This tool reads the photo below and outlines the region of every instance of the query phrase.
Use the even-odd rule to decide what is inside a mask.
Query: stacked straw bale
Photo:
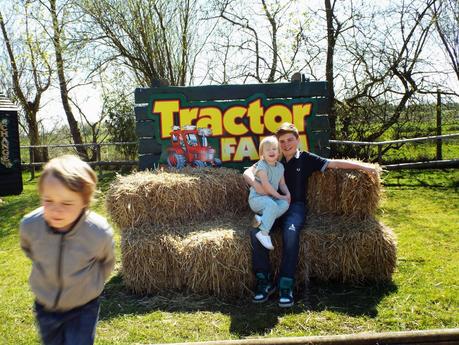
[[[136,229],[124,233],[122,240],[122,264],[123,276],[126,286],[135,293],[145,294],[168,290],[186,291],[194,293],[227,297],[240,297],[247,294],[254,284],[250,261],[250,241],[247,226],[249,214],[242,219],[229,218],[207,221],[201,224],[182,226],[182,233],[176,232],[158,231],[154,228]],[[390,281],[395,264],[396,256],[393,232],[382,224],[370,218],[360,223],[334,217],[310,217],[306,227],[301,233],[299,262],[296,279],[302,285],[312,277],[327,281],[331,280],[344,282],[359,283],[366,281]],[[282,246],[280,232],[276,231],[273,236],[275,249],[270,256],[275,268],[279,267]]]
[[[251,267],[251,256],[249,230],[251,215],[247,202],[248,192],[240,172],[229,169],[184,169],[180,171],[167,171],[141,172],[128,176],[117,178],[107,193],[107,207],[112,219],[121,229],[122,273],[125,284],[133,293],[144,294],[172,290],[214,295],[225,297],[247,295],[254,283]],[[353,283],[390,280],[395,267],[396,257],[395,237],[392,231],[374,218],[381,194],[380,178],[358,171],[329,170],[324,173],[316,173],[310,178],[308,194],[310,214],[305,228],[301,233],[299,261],[296,280],[304,284],[311,276],[326,281],[330,280]],[[273,233],[275,249],[271,254],[274,269],[279,267],[282,242],[279,230]]]
[[[325,173],[315,172],[309,179],[309,184],[307,192],[309,204],[310,214],[319,215],[343,216],[364,219],[375,214],[378,208],[381,197],[381,184],[379,174],[373,175],[367,173],[360,170],[327,169]]]
[[[200,222],[210,217],[231,213],[237,213],[247,209],[247,189],[239,172],[233,169],[191,168],[185,168],[181,170],[161,170],[140,172],[127,176],[118,176],[107,192],[106,205],[111,218],[120,229],[139,227],[146,225],[153,225],[166,226]]]

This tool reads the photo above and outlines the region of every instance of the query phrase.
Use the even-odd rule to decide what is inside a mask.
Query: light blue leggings
[[[251,209],[256,213],[261,215],[261,224],[259,227],[260,230],[268,232],[270,231],[273,225],[274,221],[287,211],[289,205],[287,201],[285,200],[276,199],[270,196],[257,196],[249,198],[249,204]]]

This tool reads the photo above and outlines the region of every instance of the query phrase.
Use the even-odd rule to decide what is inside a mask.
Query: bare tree
[[[372,141],[378,138],[390,128],[399,124],[406,112],[406,108],[418,93],[427,92],[425,68],[429,65],[423,58],[423,53],[432,28],[432,23],[428,14],[436,0],[430,0],[407,4],[403,3],[378,11],[373,8],[355,8],[352,2],[348,4],[348,11],[337,9],[338,1],[324,0],[327,28],[326,78],[329,85],[329,95],[332,107],[330,116],[331,138],[336,138],[339,129],[341,137]],[[343,12],[348,14],[343,18]]]
[[[70,131],[74,144],[84,144],[78,123],[73,113],[69,92],[69,87],[65,72],[65,66],[64,55],[65,51],[61,36],[64,34],[66,20],[65,15],[66,11],[63,7],[59,11],[63,17],[59,18],[58,11],[56,4],[56,0],[49,0],[49,3],[45,5],[50,13],[52,22],[52,39],[54,48],[56,63],[56,68],[58,77],[60,94],[62,103],[67,119]],[[89,157],[85,148],[77,145],[76,150],[82,159],[89,160]]]
[[[327,43],[326,58],[325,77],[328,84],[328,97],[330,101],[330,110],[329,114],[330,130],[330,135],[331,139],[336,139],[336,118],[337,116],[335,90],[335,70],[334,65],[336,44],[339,37],[346,31],[353,28],[353,19],[356,13],[352,10],[348,18],[340,20],[336,14],[335,5],[336,7],[337,0],[329,1],[331,0],[325,0],[324,3],[325,7],[327,30]]]
[[[35,31],[30,28],[29,22],[30,16],[27,5],[23,5],[25,25],[23,35],[22,43],[16,42],[16,47],[11,40],[2,13],[0,13],[0,26],[9,61],[14,96],[21,106],[24,113],[27,126],[25,128],[29,139],[30,145],[40,145],[41,143],[37,118],[37,114],[40,109],[43,94],[47,91],[51,83],[52,71],[48,57],[47,47],[37,36]],[[47,151],[39,148],[34,148],[34,155],[35,161],[43,162],[48,160]]]
[[[196,59],[203,47],[206,35],[199,31],[199,0],[181,0],[177,1],[157,0],[117,0],[113,1],[105,0],[85,0],[80,2],[81,9],[92,19],[91,32],[86,33],[107,50],[107,54],[101,55],[99,65],[103,66],[108,63],[121,62],[130,68],[141,85],[148,86],[157,80],[166,79],[173,85],[186,85],[193,76]]]
[[[436,30],[439,36],[443,46],[443,48],[459,82],[459,3],[455,0],[441,0],[433,6],[433,14]]]
[[[223,20],[223,25],[219,26],[219,33],[214,39],[214,60],[209,63],[212,68],[217,68],[225,77],[220,79],[213,71],[214,81],[223,80],[226,84],[230,79],[242,81],[254,80],[258,82],[275,82],[281,80],[288,80],[293,73],[302,70],[305,66],[299,66],[297,57],[302,47],[304,28],[304,23],[300,16],[295,17],[296,24],[292,25],[295,13],[294,1],[278,1],[258,0],[249,2],[237,0],[220,0],[215,2],[212,14],[206,19],[213,20]]]

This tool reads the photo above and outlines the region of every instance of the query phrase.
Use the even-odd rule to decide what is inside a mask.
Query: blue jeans
[[[304,226],[306,214],[305,203],[303,202],[295,202],[290,204],[290,206],[285,214],[278,220],[282,234],[283,247],[280,271],[280,277],[286,277],[294,279],[298,261],[300,232]],[[250,234],[252,247],[252,267],[254,274],[258,273],[271,274],[272,270],[271,269],[269,257],[269,250],[262,246],[261,244],[255,236],[259,229],[253,229]]]
[[[96,328],[99,312],[100,304],[99,297],[84,305],[64,312],[55,312],[45,310],[43,306],[35,301],[35,311],[42,341],[46,345],[92,345],[94,342]]]
[[[257,196],[249,198],[248,202],[252,210],[256,213],[261,214],[261,223],[259,229],[263,231],[270,232],[275,220],[285,213],[289,207],[288,201],[279,199],[274,199],[273,197],[264,195],[265,196]]]

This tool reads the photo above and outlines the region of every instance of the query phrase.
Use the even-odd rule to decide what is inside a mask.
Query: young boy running
[[[29,281],[35,297],[35,312],[43,344],[93,344],[99,309],[99,297],[104,287],[105,281],[113,270],[115,261],[113,235],[112,229],[105,219],[89,210],[89,205],[97,183],[96,175],[89,165],[74,156],[62,156],[47,163],[38,182],[38,189],[42,206],[25,216],[20,225],[20,244],[25,253],[32,261],[32,269]]]

